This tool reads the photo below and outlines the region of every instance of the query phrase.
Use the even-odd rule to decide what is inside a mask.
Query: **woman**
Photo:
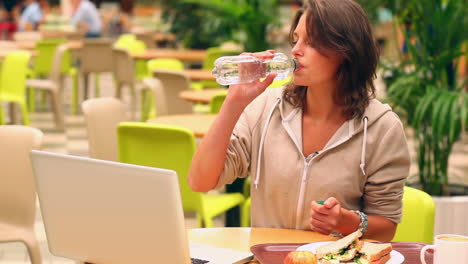
[[[293,45],[292,56],[299,62],[299,69],[294,72],[293,83],[285,89],[264,89],[274,80],[275,74],[269,75],[264,81],[232,86],[215,122],[200,145],[193,159],[189,174],[189,182],[194,190],[204,192],[231,182],[238,177],[252,176],[252,226],[259,227],[310,229],[324,234],[339,233],[346,235],[361,228],[366,237],[387,242],[392,239],[401,216],[403,187],[409,171],[409,154],[402,124],[390,107],[374,99],[373,80],[378,59],[378,53],[368,18],[360,6],[352,0],[307,0],[303,10],[299,11],[292,26],[291,35]],[[272,58],[273,51],[250,54],[260,58]],[[320,200],[325,200],[325,204],[316,203]]]

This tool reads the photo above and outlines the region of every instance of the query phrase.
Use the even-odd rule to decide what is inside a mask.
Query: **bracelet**
[[[360,224],[358,226],[358,230],[360,230],[363,235],[365,234],[367,230],[368,222],[367,215],[364,213],[360,211],[356,210],[351,210],[351,212],[353,212],[357,214],[360,218]]]

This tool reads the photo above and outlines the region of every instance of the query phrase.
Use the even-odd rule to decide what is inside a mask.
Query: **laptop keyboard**
[[[198,259],[194,258],[191,258],[191,263],[194,264],[204,264],[209,262],[210,261]]]

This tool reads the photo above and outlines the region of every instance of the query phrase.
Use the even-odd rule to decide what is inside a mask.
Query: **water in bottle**
[[[282,53],[274,53],[274,58],[263,60],[249,55],[231,56],[219,57],[214,63],[215,67],[212,72],[215,77],[217,82],[222,85],[228,85],[246,83],[252,82],[265,77],[271,73],[278,73],[274,80],[281,80],[286,78],[289,74],[297,69],[297,61],[288,57]]]

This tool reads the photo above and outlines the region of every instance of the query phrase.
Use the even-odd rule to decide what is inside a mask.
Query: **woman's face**
[[[294,45],[291,52],[293,57],[297,59],[299,64],[299,69],[294,72],[294,84],[302,86],[319,86],[331,82],[335,82],[336,78],[336,73],[341,63],[341,59],[337,57],[325,56],[320,53],[310,45],[311,41],[307,35],[306,24],[306,15],[302,15],[294,32]]]

